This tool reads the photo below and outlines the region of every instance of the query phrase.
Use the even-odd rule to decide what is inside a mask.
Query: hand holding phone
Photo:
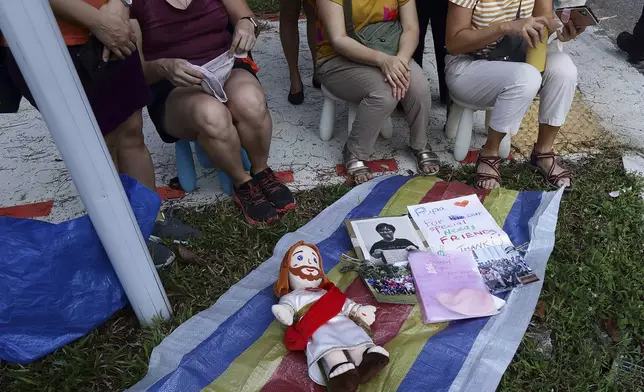
[[[577,28],[585,28],[590,26],[594,26],[599,24],[599,20],[588,6],[582,6],[578,7],[563,8],[555,10],[556,15],[559,17],[562,23],[566,24],[571,20]]]

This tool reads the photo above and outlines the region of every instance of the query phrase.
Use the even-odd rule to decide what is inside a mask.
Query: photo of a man
[[[423,240],[420,234],[407,215],[400,216],[382,217],[351,220],[347,222],[358,257],[365,262],[374,265],[389,265],[397,267],[405,267],[408,263],[408,252],[427,249],[427,245]]]
[[[409,251],[418,250],[419,247],[406,238],[396,238],[395,235],[396,228],[392,225],[387,223],[381,223],[376,226],[375,230],[382,238],[382,240],[376,242],[371,246],[370,253],[371,257],[378,259],[382,259],[383,255],[383,251],[394,250],[404,250]]]

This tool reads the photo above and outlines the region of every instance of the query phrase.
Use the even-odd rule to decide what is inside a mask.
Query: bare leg
[[[316,64],[316,40],[317,31],[315,10],[311,4],[308,0],[303,0],[303,6],[304,10],[307,20],[307,39],[309,48],[311,55],[314,71]],[[314,72],[314,78],[316,77]]]
[[[239,185],[251,180],[250,175],[244,170],[240,155],[241,147],[238,131],[233,124],[231,114],[224,104],[213,97],[201,92],[200,88],[176,88],[169,96],[166,104],[165,127],[168,134],[179,139],[197,139],[215,166],[221,169],[232,178],[235,184]]]
[[[537,154],[542,154],[552,152],[555,139],[559,131],[560,127],[547,125],[548,124],[540,124],[538,137],[534,149]],[[553,163],[551,159],[541,159],[537,161],[538,166],[545,170],[547,172]],[[554,161],[555,168],[552,174],[555,176],[559,174],[565,170]],[[570,179],[566,178],[561,178],[557,184],[559,186],[570,186]]]
[[[230,111],[242,145],[247,152],[252,165],[251,169],[254,175],[268,168],[267,163],[272,133],[272,121],[267,107],[263,89],[255,77],[244,69],[234,69],[224,88],[229,99],[226,105]]]
[[[499,150],[501,141],[506,135],[505,133],[501,133],[496,131],[491,128],[488,128],[488,136],[485,144],[479,153],[480,156],[489,157],[498,157],[500,153]],[[489,179],[481,182],[480,186],[485,189],[493,189],[501,186],[496,180]],[[477,167],[477,173],[496,174],[488,165],[482,164]]]
[[[144,136],[142,130],[142,113],[139,111],[135,113],[115,130],[106,136],[106,144],[113,146],[110,150],[112,154],[119,173],[123,173],[132,177],[151,190],[156,191],[154,169],[151,157],[144,140]]]
[[[290,80],[291,84],[290,93],[295,94],[302,91],[302,82],[298,67],[299,51],[299,35],[298,22],[301,9],[301,0],[280,0],[279,27],[280,38],[283,50],[289,70]]]

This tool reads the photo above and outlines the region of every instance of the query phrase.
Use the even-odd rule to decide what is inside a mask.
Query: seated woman
[[[315,36],[316,32],[315,19],[315,13],[312,4],[307,0],[280,0],[279,21],[279,34],[285,58],[289,69],[290,85],[289,93],[287,98],[290,103],[294,105],[299,105],[303,103],[304,99],[304,86],[301,77],[298,65],[299,61],[300,47],[299,20],[301,12],[301,8],[303,8],[307,21],[306,25],[307,37],[307,41],[313,62],[315,64]],[[316,88],[321,88],[314,74],[312,78],[312,85]]]
[[[449,0],[446,39],[448,54],[446,64],[446,79],[450,93],[459,100],[476,106],[494,106],[489,124],[487,141],[480,152],[476,168],[477,173],[476,186],[486,189],[500,187],[501,183],[499,168],[502,157],[498,156],[500,143],[507,133],[514,134],[518,132],[522,119],[536,95],[540,93],[539,124],[539,134],[531,155],[530,164],[540,171],[550,186],[572,188],[571,173],[559,165],[552,150],[555,138],[566,117],[574,98],[577,76],[577,70],[570,57],[564,52],[548,52],[546,66],[543,75],[533,66],[523,62],[495,61],[474,58],[473,52],[490,49],[494,43],[506,36],[522,37],[529,46],[533,47],[546,38],[548,29],[551,33],[560,27],[553,17],[553,0]],[[578,30],[570,20],[558,34],[559,41],[566,41],[576,38],[584,29]]]
[[[352,0],[353,25],[359,30],[370,24],[386,21],[394,22],[399,18],[403,31],[399,40],[398,54],[392,56],[368,47],[347,35],[342,0],[317,0],[318,31],[317,56],[318,76],[322,84],[334,95],[341,99],[358,105],[355,121],[343,152],[343,159],[347,171],[358,184],[369,180],[373,177],[365,162],[372,154],[381,126],[400,101],[410,128],[410,141],[411,149],[417,161],[420,174],[433,175],[438,172],[440,163],[438,157],[427,147],[427,135],[430,113],[430,89],[428,81],[419,65],[411,59],[418,43],[419,28],[415,0]]]
[[[153,102],[148,106],[150,116],[161,138],[169,143],[182,139],[198,140],[214,164],[230,176],[234,182],[234,201],[238,204],[247,220],[252,224],[262,224],[277,220],[279,215],[296,206],[290,190],[278,180],[267,164],[272,131],[272,121],[267,108],[264,92],[256,76],[252,61],[237,60],[224,86],[228,101],[224,104],[214,97],[203,92],[200,86],[204,75],[189,64],[201,66],[229,50],[238,53],[249,52],[255,44],[258,27],[245,0],[147,0],[133,2],[131,18],[136,19],[135,28],[140,39],[139,48],[142,53],[144,74],[154,96]],[[252,166],[250,175],[244,169],[240,153],[242,146],[247,152]],[[228,27],[229,22],[235,26],[233,34]]]

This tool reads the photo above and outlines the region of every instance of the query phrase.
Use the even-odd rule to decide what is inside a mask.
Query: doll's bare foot
[[[363,359],[358,368],[359,378],[359,383],[364,384],[371,380],[376,375],[389,363],[389,354],[384,348],[377,346],[371,347],[366,350],[363,355]]]
[[[356,392],[359,384],[359,378],[358,371],[352,362],[345,362],[337,365],[330,369],[329,376],[329,390],[331,391]]]

